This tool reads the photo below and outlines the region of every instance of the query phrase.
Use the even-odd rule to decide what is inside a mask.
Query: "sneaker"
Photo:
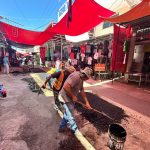
[[[58,111],[59,109],[56,104],[55,106],[54,104],[54,109]]]

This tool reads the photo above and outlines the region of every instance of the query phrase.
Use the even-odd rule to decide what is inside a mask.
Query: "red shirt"
[[[81,53],[85,53],[85,46],[83,45],[80,46],[81,52]]]
[[[74,53],[71,52],[70,55],[70,59],[74,59]]]

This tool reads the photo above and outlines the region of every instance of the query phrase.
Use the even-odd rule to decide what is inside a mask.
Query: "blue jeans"
[[[68,104],[64,104],[63,106],[65,110],[63,117],[61,121],[60,126],[59,128],[62,129],[66,127],[68,123],[70,129],[74,132],[76,131],[77,127],[77,125],[75,121],[74,117],[73,117],[71,112],[70,109],[72,109],[73,105],[70,103],[66,103]]]

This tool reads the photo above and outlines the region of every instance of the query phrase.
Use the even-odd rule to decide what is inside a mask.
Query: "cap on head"
[[[66,71],[67,70],[71,73],[77,70],[72,66],[65,66]]]
[[[83,70],[81,70],[81,73],[84,73],[89,79],[92,75],[93,71],[91,68],[87,67]]]

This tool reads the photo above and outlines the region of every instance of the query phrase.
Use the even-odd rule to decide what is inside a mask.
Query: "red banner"
[[[126,71],[125,70],[126,65],[124,63],[125,53],[123,52],[124,42],[126,38],[126,29],[124,28],[122,28],[119,26],[114,25],[114,36],[113,43],[112,56],[111,71],[115,71],[122,72],[122,73]]]
[[[45,47],[40,47],[40,57],[42,61],[45,61],[46,49]]]

